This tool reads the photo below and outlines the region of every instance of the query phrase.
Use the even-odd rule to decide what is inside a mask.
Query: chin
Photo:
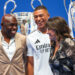
[[[45,27],[46,26],[40,26],[39,28],[41,29]]]
[[[10,38],[14,38],[15,36],[15,34],[11,34],[10,37]]]

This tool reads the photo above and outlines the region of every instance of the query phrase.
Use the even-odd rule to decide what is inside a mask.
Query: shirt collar
[[[12,38],[10,39],[10,43],[12,43],[16,40],[13,38]],[[3,34],[1,37],[1,41],[3,42],[4,40],[5,42]]]

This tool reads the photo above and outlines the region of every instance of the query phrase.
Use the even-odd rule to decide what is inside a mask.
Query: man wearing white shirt
[[[27,61],[28,59],[27,64],[27,75],[53,75],[53,74],[49,65],[49,61],[50,51],[50,41],[48,33],[47,35],[47,30],[48,30],[45,24],[46,24],[47,21],[49,17],[49,14],[47,10],[44,6],[37,6],[39,7],[35,8],[34,13],[33,12],[35,22],[37,25],[37,27],[38,29],[30,34],[29,36],[28,34],[27,41],[27,45],[28,49],[27,54]]]
[[[7,14],[3,16],[2,19],[1,24],[0,39],[0,75],[25,75],[25,62],[26,60],[25,61],[26,51],[26,37],[21,34],[15,32],[17,32],[17,20],[16,19],[13,15]]]

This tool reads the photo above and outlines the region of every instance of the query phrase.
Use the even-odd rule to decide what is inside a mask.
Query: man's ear
[[[3,24],[5,23],[1,23],[1,26],[5,25]]]
[[[48,12],[48,20],[50,18],[50,14]]]
[[[3,23],[0,24],[2,27],[3,25]]]

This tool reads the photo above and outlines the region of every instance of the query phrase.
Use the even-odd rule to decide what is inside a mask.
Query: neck
[[[5,35],[2,31],[1,32],[3,36],[5,41],[8,43],[10,42],[10,38],[9,38],[6,36]]]
[[[10,42],[10,39],[5,37],[4,36],[4,40],[8,43]]]
[[[40,31],[45,34],[48,33],[48,29],[46,27],[38,29]]]

